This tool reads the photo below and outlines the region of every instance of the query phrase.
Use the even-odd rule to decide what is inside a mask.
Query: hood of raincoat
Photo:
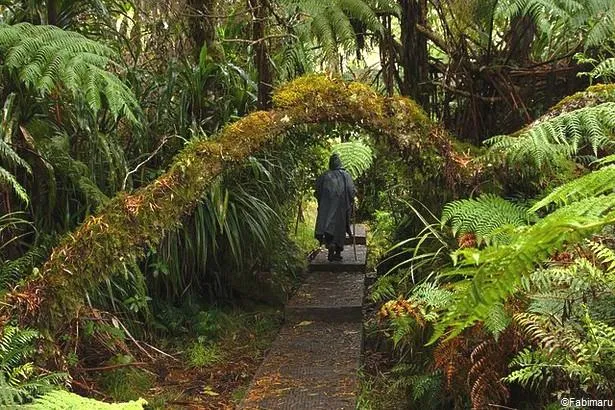
[[[343,167],[342,162],[338,154],[334,153],[335,154],[332,154],[329,160],[329,170],[333,170],[342,169]]]

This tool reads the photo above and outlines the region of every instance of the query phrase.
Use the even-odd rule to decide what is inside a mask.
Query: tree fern
[[[66,89],[75,97],[84,99],[92,111],[96,113],[105,105],[116,118],[123,116],[136,124],[139,105],[131,90],[107,69],[114,64],[115,52],[107,46],[76,33],[62,30],[53,26],[35,26],[25,22],[10,26],[4,24],[0,25],[0,55],[3,59],[3,66],[10,76],[41,95],[48,95],[58,90]]]
[[[283,0],[282,3],[287,9],[290,14],[303,13],[308,17],[301,17],[301,23],[295,27],[303,37],[312,37],[322,46],[324,54],[329,61],[337,63],[335,57],[340,47],[347,50],[356,44],[356,38],[357,34],[354,29],[351,20],[359,21],[372,31],[378,33],[383,29],[374,9],[365,0],[336,0],[332,1],[314,0]]]
[[[609,0],[511,0],[499,2],[497,6],[498,10],[497,14],[502,17],[508,19],[524,15],[529,17],[537,27],[538,31],[537,35],[549,41],[556,37],[563,41],[567,41],[571,47],[582,45],[587,49],[598,46],[608,41],[615,32],[615,5]]]
[[[528,214],[526,208],[518,204],[511,202],[492,194],[485,194],[475,199],[466,199],[454,201],[445,205],[442,213],[441,222],[442,227],[450,222],[454,235],[466,233],[475,233],[479,243],[484,242],[488,243],[506,241],[506,236],[503,230],[506,226],[516,227],[528,224]]]
[[[337,144],[333,147],[332,152],[337,153],[339,156],[345,169],[350,173],[352,177],[356,179],[372,166],[373,158],[373,150],[367,145],[360,141],[351,141]]]
[[[492,152],[497,151],[504,152],[511,163],[528,162],[539,167],[546,163],[553,163],[559,160],[569,158],[578,153],[582,148],[589,147],[596,157],[600,149],[613,148],[612,134],[615,129],[615,103],[608,102],[596,106],[583,108],[554,117],[532,125],[518,136],[497,136],[486,141],[491,147]]]

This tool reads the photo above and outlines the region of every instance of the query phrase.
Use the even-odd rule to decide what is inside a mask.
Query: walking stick
[[[353,202],[352,210],[353,230],[353,242],[354,256],[356,262],[358,260],[357,256],[356,243],[356,221],[355,208],[354,199]]]

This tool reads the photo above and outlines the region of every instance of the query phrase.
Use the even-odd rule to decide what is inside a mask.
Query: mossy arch
[[[119,272],[123,262],[142,255],[145,245],[156,245],[168,231],[177,227],[182,217],[194,209],[215,177],[226,168],[236,165],[298,124],[341,123],[355,124],[375,134],[380,135],[404,157],[412,159],[412,164],[432,176],[429,183],[453,187],[456,181],[466,181],[470,175],[480,171],[480,166],[468,166],[467,155],[462,153],[461,145],[450,136],[443,128],[432,122],[416,103],[404,97],[383,97],[365,84],[334,79],[323,75],[309,75],[295,80],[279,88],[273,97],[274,109],[255,112],[225,127],[215,139],[194,141],[178,154],[169,170],[150,184],[130,193],[122,192],[110,201],[97,215],[87,218],[78,229],[66,237],[56,246],[38,274],[19,288],[7,294],[0,310],[0,323],[4,323],[12,317],[19,317],[22,322],[30,323],[38,321],[39,325],[53,327],[64,319],[74,318],[86,292],[114,272]]]

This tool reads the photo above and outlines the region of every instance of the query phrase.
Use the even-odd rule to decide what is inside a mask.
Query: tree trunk
[[[258,75],[258,106],[261,110],[271,107],[271,98],[273,86],[273,81],[271,69],[269,63],[269,57],[265,38],[266,20],[267,16],[266,9],[266,0],[248,0],[248,4],[252,14],[252,36],[254,51],[254,62]]]
[[[530,59],[531,46],[535,36],[536,28],[534,22],[530,17],[524,15],[512,18],[510,30],[505,36],[509,47],[507,59],[506,63],[511,62],[521,66],[528,62]]]
[[[47,3],[47,24],[52,25],[57,25],[58,15],[57,4],[57,0],[48,0]]]
[[[404,72],[402,82],[400,86],[401,95],[410,96],[423,106],[428,102],[428,96],[426,92],[424,83],[427,81],[428,73],[428,64],[427,41],[426,37],[418,31],[417,25],[426,26],[427,8],[427,0],[399,0],[399,4],[401,11],[400,21],[401,31],[401,49],[400,62]]]
[[[211,19],[207,16],[213,11],[214,0],[189,0],[190,11],[189,26],[190,34],[195,46],[195,55],[198,58],[202,46],[210,46],[215,38],[215,29]]]

